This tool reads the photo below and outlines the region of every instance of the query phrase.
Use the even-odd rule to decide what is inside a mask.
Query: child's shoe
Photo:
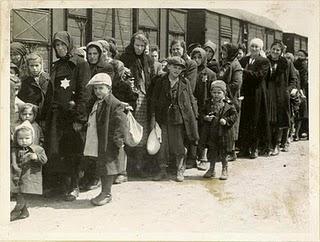
[[[11,211],[10,216],[10,221],[14,221],[18,219],[21,213],[21,210],[16,208],[15,208]]]
[[[29,212],[26,206],[26,204],[22,209],[19,217],[17,218],[22,219],[24,219],[28,217],[29,217]]]
[[[101,206],[106,204],[110,202],[111,202],[112,198],[112,195],[110,194],[104,193],[106,192],[101,192],[99,195],[92,199],[91,198],[91,203],[96,206]]]
[[[65,201],[73,201],[77,199],[79,195],[79,188],[74,188],[76,189],[73,189],[70,193],[66,194],[65,199]]]

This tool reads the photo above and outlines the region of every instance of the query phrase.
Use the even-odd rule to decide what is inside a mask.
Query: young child
[[[44,136],[41,128],[39,124],[35,121],[37,116],[38,110],[38,108],[34,105],[30,103],[25,103],[19,106],[19,122],[20,124],[27,120],[28,121],[30,122],[34,131],[34,135],[33,140],[35,145],[38,145],[42,146],[44,141]]]
[[[237,112],[235,108],[230,101],[225,100],[226,94],[226,83],[220,80],[218,80],[211,83],[211,92],[212,98],[208,100],[204,108],[202,118],[205,121],[207,129],[206,132],[202,132],[200,139],[200,143],[207,144],[208,148],[208,159],[210,162],[210,166],[209,170],[205,173],[204,178],[215,178],[215,163],[222,161],[222,173],[220,179],[223,180],[227,180],[228,176],[228,167],[227,154],[232,150],[233,146],[233,134],[232,125],[236,122],[237,118]]]
[[[122,103],[111,94],[112,83],[111,78],[107,73],[98,73],[88,82],[87,87],[92,87],[95,95],[95,101],[88,119],[88,125],[86,137],[86,141],[84,151],[84,156],[97,157],[97,170],[101,179],[101,193],[90,201],[92,204],[98,206],[104,205],[112,200],[111,187],[117,174],[121,173],[120,161],[124,155],[124,142],[125,132],[128,132],[126,117]]]
[[[44,103],[44,99],[50,79],[48,74],[43,71],[43,59],[38,53],[32,53],[26,56],[26,62],[28,69],[28,74],[23,80],[22,78],[22,83],[21,88],[18,94],[18,98],[20,98],[23,102],[27,103],[31,103],[39,108],[38,113],[38,118],[41,115],[42,107]]]
[[[14,209],[11,211],[10,218],[11,221],[18,219],[23,219],[29,217],[29,212],[27,208],[27,203],[25,199],[27,194],[42,194],[42,165],[47,162],[47,158],[44,149],[33,142],[34,136],[33,129],[29,121],[25,121],[25,122],[18,126],[16,129],[14,137],[14,144],[11,150],[11,192],[16,193],[16,197],[17,203]]]

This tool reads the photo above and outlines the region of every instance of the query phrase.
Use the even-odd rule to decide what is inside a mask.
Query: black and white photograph
[[[162,1],[158,0],[153,2],[113,1],[1,1],[1,129],[0,197],[1,211],[0,240],[147,241],[319,241],[319,9],[319,1]]]

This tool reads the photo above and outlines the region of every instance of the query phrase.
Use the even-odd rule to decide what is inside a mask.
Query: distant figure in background
[[[159,50],[157,46],[156,47],[152,47],[151,50],[150,54],[152,59],[153,59],[154,62],[154,66],[155,76],[158,76],[162,74],[163,73],[162,68],[163,70],[162,65],[159,61]]]
[[[219,65],[218,61],[214,58],[217,48],[217,45],[211,41],[209,39],[203,46],[203,47],[207,53],[207,67],[217,74],[219,73]]]
[[[239,44],[238,47],[238,52],[237,59],[240,61],[246,54],[246,46],[243,44]]]
[[[86,54],[86,48],[87,47],[84,46],[80,47],[75,50],[75,54],[82,58],[86,61],[87,61]]]
[[[192,43],[188,46],[187,50],[187,54],[191,57],[191,55],[192,51],[196,48],[201,48],[201,44],[199,43]]]
[[[303,109],[304,109],[303,114],[303,118],[300,131],[299,129],[299,135],[294,138],[298,140],[301,138],[307,138],[309,137],[308,116],[309,118],[308,105],[308,58],[308,54],[307,52],[303,50],[299,50],[297,54],[297,58],[295,62],[294,63],[295,68],[299,71],[300,79],[300,84],[303,94],[306,98],[306,102],[304,102]]]
[[[19,70],[19,78],[22,79],[27,75],[28,71],[25,58],[26,56],[29,52],[26,46],[23,44],[19,42],[12,42],[10,45],[10,56],[11,62],[17,66]]]

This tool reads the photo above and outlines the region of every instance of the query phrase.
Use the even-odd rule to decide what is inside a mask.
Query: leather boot
[[[184,157],[180,157],[182,158],[177,158],[177,174],[176,181],[179,182],[183,182],[184,178],[184,174],[183,176],[185,170]]]
[[[166,167],[161,167],[160,170],[160,172],[151,180],[156,181],[166,180],[168,177],[167,170],[166,172]]]
[[[223,164],[222,172],[221,175],[220,180],[227,180],[228,178],[228,166]]]

